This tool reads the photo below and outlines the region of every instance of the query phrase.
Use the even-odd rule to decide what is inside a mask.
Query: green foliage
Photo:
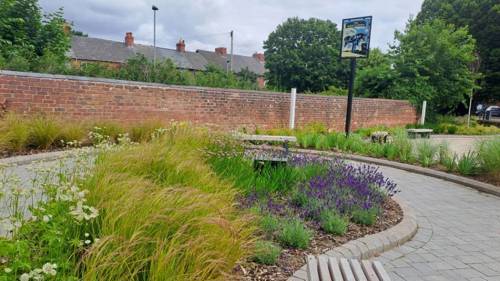
[[[272,265],[276,263],[281,253],[281,249],[279,246],[272,242],[268,241],[257,241],[255,245],[254,256],[253,254],[252,260],[258,263],[268,265]]]
[[[300,91],[320,92],[332,85],[339,87],[345,88],[347,79],[347,67],[337,60],[340,46],[340,33],[336,24],[328,20],[321,20],[313,18],[308,20],[296,18],[290,18],[278,26],[268,37],[264,44],[266,60],[266,69],[269,70],[266,76],[269,85],[288,90],[295,87]]]
[[[437,154],[439,147],[426,140],[421,140],[423,141],[418,142],[416,146],[416,150],[417,158],[420,164],[425,167],[428,167],[435,163],[436,154]]]
[[[355,88],[356,94],[357,94],[363,97],[374,98],[392,98],[392,89],[397,81],[398,76],[396,71],[392,66],[394,58],[384,53],[378,48],[373,48],[370,52],[369,58],[365,60],[360,60],[358,69],[356,73]]]
[[[58,72],[64,70],[66,61],[65,54],[69,48],[69,37],[64,32],[63,26],[65,22],[62,9],[43,15],[37,0],[5,0],[0,3],[0,56],[3,57],[4,62],[1,67],[7,69],[25,71],[32,70],[39,71]]]
[[[348,91],[346,88],[342,88],[332,85],[331,85],[326,90],[316,93],[320,95],[333,96],[346,96],[348,95]],[[309,94],[311,92],[306,92],[306,94]]]
[[[460,174],[468,176],[477,174],[478,173],[479,165],[478,159],[476,153],[470,150],[467,154],[463,154],[458,160],[457,164],[456,169]]]
[[[358,224],[370,226],[375,224],[379,211],[379,210],[375,208],[371,208],[369,209],[359,209],[353,210],[353,211],[351,215],[352,217],[352,221]]]
[[[271,214],[265,214],[260,220],[260,228],[266,237],[270,239],[274,237],[274,236],[281,227],[281,224],[280,219]]]
[[[500,29],[498,29],[498,22],[500,22],[500,4],[495,0],[424,0],[421,11],[416,18],[419,23],[431,21],[438,18],[452,24],[461,27],[468,27],[472,36],[476,39],[478,52],[481,60],[480,67],[480,71],[485,74],[481,82],[481,88],[475,98],[485,101],[494,101],[500,99],[500,47],[497,40],[500,36]]]
[[[96,205],[102,212],[99,224],[101,242],[90,249],[82,258],[82,265],[85,270],[82,280],[211,280],[223,279],[229,274],[237,262],[249,256],[252,250],[254,229],[248,218],[236,209],[235,199],[237,194],[232,182],[219,177],[204,159],[217,137],[202,130],[192,129],[183,125],[170,127],[163,137],[146,144],[128,146],[122,149],[101,155],[97,160],[95,170],[92,177],[85,181],[84,188],[89,190],[88,202]]]
[[[301,220],[295,219],[290,219],[284,222],[283,222],[281,231],[278,236],[279,240],[282,245],[294,248],[305,249],[309,246],[310,241],[312,237],[312,233],[304,224]]]
[[[337,235],[343,235],[347,232],[348,223],[346,220],[335,213],[331,211],[323,211],[320,216],[320,218],[321,228],[328,233],[334,234]]]
[[[427,100],[429,114],[442,113],[447,113],[456,109],[460,104],[465,102],[474,85],[475,76],[469,69],[469,64],[474,61],[475,40],[469,35],[466,27],[457,28],[440,20],[433,20],[419,25],[411,19],[404,32],[396,32],[395,37],[399,44],[392,47],[391,53],[394,57],[394,67],[398,75],[396,84],[392,89],[392,97],[408,99],[419,107],[423,100]]]
[[[500,173],[500,137],[497,136],[490,140],[486,140],[479,143],[477,149],[479,162],[482,169],[488,173],[499,175]]]

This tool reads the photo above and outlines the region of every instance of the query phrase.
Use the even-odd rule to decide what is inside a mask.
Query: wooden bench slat
[[[358,260],[352,259],[350,259],[351,268],[355,277],[357,281],[368,281],[366,277]]]
[[[352,271],[350,267],[350,265],[347,259],[343,258],[341,258],[340,261],[340,269],[341,269],[344,280],[345,281],[356,281],[356,280]]]
[[[308,255],[307,258],[307,265],[308,271],[307,269],[308,276],[308,280],[311,281],[320,281],[319,275],[318,272],[318,264],[316,259],[314,256]]]
[[[374,261],[373,263],[373,267],[380,281],[391,281],[390,277],[389,276],[383,267],[383,265],[378,261]]]
[[[372,264],[371,262],[367,260],[364,260],[361,262],[363,270],[368,281],[380,281],[372,266]]]
[[[341,272],[337,258],[331,257],[330,257],[328,263],[332,278],[333,278],[333,281],[343,281],[343,277]]]
[[[328,266],[328,260],[326,256],[319,256],[318,259],[319,272],[320,280],[323,281],[332,281],[332,280]]]

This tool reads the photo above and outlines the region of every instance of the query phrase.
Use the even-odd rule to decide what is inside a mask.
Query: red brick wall
[[[67,76],[57,76],[41,74],[0,71],[0,100],[4,103],[6,110],[24,114],[47,113],[71,119],[94,119],[115,120],[123,122],[131,122],[152,119],[187,121],[199,124],[210,124],[226,129],[231,129],[243,127],[250,128],[257,127],[261,128],[284,127],[288,126],[289,106],[289,94],[279,93],[176,86]],[[417,118],[416,109],[406,101],[399,100],[369,99],[354,99],[353,112],[353,128],[365,127],[384,124],[389,126],[402,125],[415,122]],[[314,122],[326,123],[330,128],[340,130],[344,128],[346,97],[333,97],[297,94],[296,126],[300,127]]]

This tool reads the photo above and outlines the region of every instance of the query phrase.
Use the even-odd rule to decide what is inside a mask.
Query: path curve
[[[401,192],[398,196],[408,204],[416,214],[419,230],[412,240],[400,247],[384,253],[375,259],[382,261],[394,281],[402,280],[409,281],[417,280],[432,281],[448,280],[453,281],[469,280],[474,281],[500,281],[500,197],[479,192],[461,185],[440,179],[408,172],[393,168],[380,166],[380,170],[388,177],[397,182]]]

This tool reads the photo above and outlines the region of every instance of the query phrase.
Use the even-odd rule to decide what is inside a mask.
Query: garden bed
[[[308,227],[314,231],[310,246],[306,249],[284,249],[275,265],[265,265],[250,261],[244,263],[238,264],[234,271],[235,275],[234,280],[242,281],[259,280],[287,280],[297,270],[305,264],[305,257],[308,255],[318,255],[348,242],[365,236],[383,231],[392,227],[399,223],[403,217],[403,213],[399,205],[393,199],[389,199],[382,205],[383,211],[374,226],[364,226],[353,223],[349,224],[347,233],[341,237],[324,232],[318,225],[311,223],[307,223]]]

